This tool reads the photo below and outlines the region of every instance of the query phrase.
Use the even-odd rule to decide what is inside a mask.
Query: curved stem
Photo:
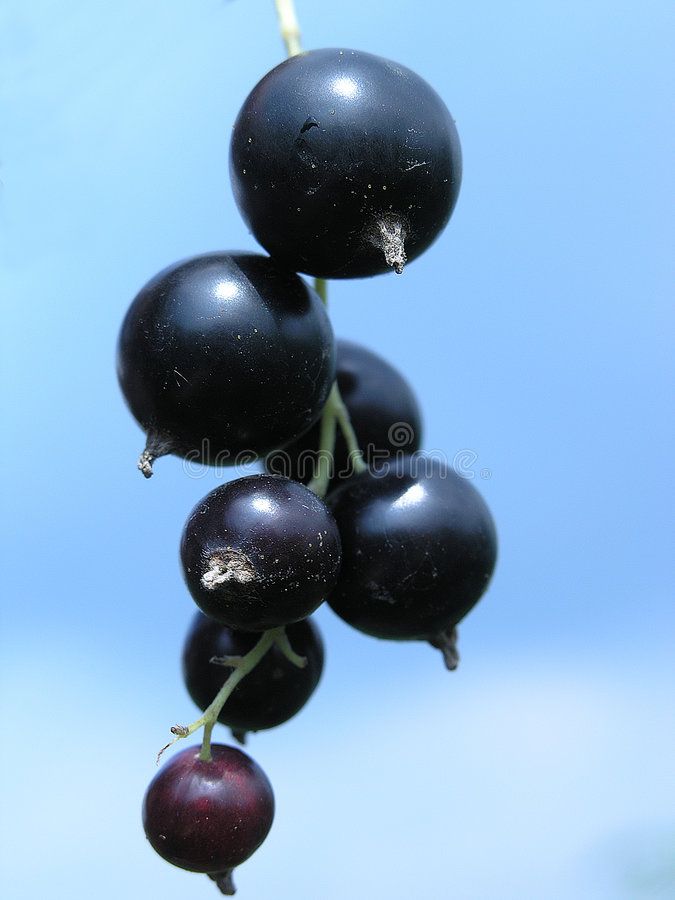
[[[307,486],[320,497],[325,497],[333,474],[337,425],[339,425],[348,448],[349,462],[355,474],[359,474],[368,468],[358,444],[357,438],[351,423],[348,411],[340,394],[336,381],[332,388],[322,414],[319,445],[317,459],[316,473]]]
[[[309,489],[322,498],[326,496],[333,470],[334,451],[337,426],[336,406],[339,399],[341,403],[337,382],[335,382],[324,407],[321,420],[319,445],[317,459],[316,473],[308,485]]]
[[[275,4],[279,21],[279,25],[282,38],[285,44],[288,57],[296,55],[302,52],[301,43],[301,35],[298,20],[295,12],[293,0],[275,0]]]
[[[296,653],[293,649],[284,628],[281,630],[276,639],[276,644],[286,658],[295,666],[302,669],[307,666],[307,658]]]
[[[201,716],[188,726],[176,725],[171,728],[171,732],[175,735],[174,739],[161,749],[157,757],[157,762],[166,749],[178,741],[192,734],[203,726],[205,729],[199,758],[207,762],[211,760],[210,745],[211,734],[223,706],[238,684],[249,672],[253,670],[267,652],[278,640],[280,633],[285,634],[283,627],[264,632],[256,644],[245,656],[241,657],[214,699]]]
[[[339,391],[336,386],[335,409],[335,415],[347,445],[350,462],[355,474],[359,474],[367,470],[368,467],[365,461],[350,419],[349,413]]]
[[[199,758],[204,761],[211,761],[211,736],[215,722],[209,720],[204,726],[204,730]]]
[[[322,414],[316,472],[307,486],[322,498],[326,496],[334,468],[337,425],[339,425],[347,445],[350,464],[355,474],[359,474],[367,469],[347,408],[341,396],[336,379],[332,388]],[[325,279],[315,279],[315,288],[327,306],[327,285]]]
[[[211,732],[225,703],[238,684],[258,663],[276,641],[279,633],[282,629],[277,628],[264,632],[259,640],[251,650],[244,656],[233,670],[212,702],[207,708],[202,716],[187,728],[188,734],[192,733],[204,724],[204,733],[200,758],[205,761],[210,761],[211,757],[210,746]]]
[[[204,727],[200,759],[204,761],[211,761],[211,734],[224,705],[242,679],[254,669],[272,646],[277,644],[288,660],[301,669],[307,665],[306,659],[293,651],[283,626],[267,630],[248,653],[240,657],[212,658],[211,662],[234,667],[214,699],[201,716],[188,726],[177,725],[170,728],[175,738],[161,750],[157,757],[158,761],[165,750],[179,740],[189,736],[200,728]]]

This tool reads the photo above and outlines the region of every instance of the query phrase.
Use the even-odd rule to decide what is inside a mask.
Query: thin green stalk
[[[337,426],[337,418],[335,413],[337,398],[339,398],[339,390],[335,381],[324,407],[321,420],[319,444],[316,469],[315,475],[308,484],[309,489],[322,498],[326,495],[333,472],[334,451]]]
[[[296,55],[302,52],[301,43],[301,34],[297,17],[295,12],[293,0],[275,0],[275,4],[279,21],[279,25],[282,38],[285,44],[288,57]]]
[[[284,655],[292,664],[301,669],[307,667],[307,658],[300,655],[295,652],[292,647],[285,631],[285,629],[281,629],[276,639],[276,644]]]
[[[351,422],[348,410],[341,396],[340,392],[336,389],[334,404],[334,413],[347,445],[350,463],[350,465],[353,469],[355,474],[359,474],[368,468],[358,443],[357,437]]]
[[[349,458],[349,464],[356,475],[368,469],[366,465],[350,420],[348,411],[341,397],[336,381],[332,388],[322,414],[319,444],[317,458],[316,473],[307,486],[320,497],[325,497],[334,471],[335,440],[338,424],[342,430],[348,448]]]
[[[235,667],[214,699],[201,716],[188,726],[177,725],[170,728],[175,738],[161,750],[157,757],[158,761],[164,751],[178,741],[189,736],[203,726],[205,730],[200,755],[200,759],[207,761],[211,760],[210,743],[212,730],[225,703],[237,685],[259,662],[267,652],[277,641],[282,633],[286,638],[284,628],[280,627],[264,632],[253,648],[245,656],[229,661]]]
[[[225,703],[241,680],[254,669],[263,657],[276,641],[278,635],[283,629],[273,629],[264,633],[254,647],[244,656],[239,661],[212,702],[201,717],[193,725],[204,724],[204,731],[200,759],[207,761],[211,761],[211,754],[210,747],[212,730]],[[192,725],[187,729],[195,730]]]
[[[251,671],[255,668],[262,658],[274,644],[281,629],[273,629],[263,633],[260,639],[248,653],[240,659],[216,696],[200,718],[187,727],[187,734],[181,734],[180,737],[188,736],[203,725],[205,728],[200,759],[207,761],[211,760],[210,745],[210,739],[212,730],[225,703],[241,680]]]
[[[307,659],[294,652],[283,626],[265,631],[258,641],[248,653],[240,657],[224,657],[220,659],[215,658],[210,661],[227,666],[231,666],[233,670],[212,702],[200,717],[187,726],[177,725],[172,727],[171,731],[175,736],[174,740],[165,746],[158,755],[158,760],[166,749],[178,741],[192,734],[200,728],[204,727],[200,759],[207,761],[211,761],[211,734],[223,707],[240,681],[254,669],[272,646],[276,644],[290,662],[300,668],[305,668]]]

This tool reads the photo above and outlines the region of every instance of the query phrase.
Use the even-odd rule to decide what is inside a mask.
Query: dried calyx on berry
[[[291,269],[323,278],[347,278],[371,276],[391,270],[401,273],[406,262],[415,259],[427,249],[447,224],[459,194],[462,168],[460,143],[454,122],[442,99],[421,77],[404,66],[372,54],[346,49],[316,49],[291,57],[266,74],[245,100],[234,126],[230,155],[230,174],[237,207],[258,241],[270,254]]]
[[[222,466],[248,461],[295,440],[319,418],[335,377],[335,348],[331,325],[320,297],[300,277],[266,257],[253,254],[212,253],[194,257],[166,268],[144,286],[132,303],[123,322],[118,343],[118,378],[128,406],[147,435],[147,444],[138,464],[145,477],[151,477],[153,459],[171,453],[194,462]]]

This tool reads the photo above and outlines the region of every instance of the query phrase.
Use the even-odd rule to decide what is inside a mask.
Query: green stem
[[[322,414],[316,472],[314,477],[307,486],[320,497],[325,497],[333,474],[335,441],[338,424],[343,434],[347,445],[349,456],[349,464],[356,475],[368,469],[364,460],[346,407],[335,382],[332,388]]]
[[[335,404],[335,415],[347,445],[349,457],[349,463],[355,474],[359,474],[368,468],[358,443],[357,437],[351,422],[348,410],[336,385]]]
[[[211,761],[211,734],[223,707],[240,681],[254,669],[273,645],[278,645],[283,654],[295,665],[303,669],[308,661],[293,651],[283,626],[265,631],[251,650],[242,657],[226,657],[219,659],[214,658],[219,664],[232,666],[233,670],[214,699],[201,716],[188,726],[177,725],[170,728],[175,738],[161,750],[157,757],[158,761],[164,751],[178,741],[189,736],[200,728],[204,727],[200,759],[204,761]]]
[[[251,650],[244,656],[240,660],[223,685],[219,692],[200,718],[187,727],[187,736],[203,725],[205,729],[200,757],[203,761],[211,761],[210,744],[211,732],[225,703],[241,680],[256,667],[262,658],[277,640],[279,633],[284,631],[282,627],[264,632],[259,640]]]
[[[293,649],[284,628],[281,630],[276,639],[276,644],[287,659],[295,666],[302,669],[307,666],[307,658],[296,653]]]
[[[324,407],[321,420],[319,445],[317,458],[316,473],[307,486],[320,497],[325,498],[333,472],[334,451],[337,426],[336,405],[339,399],[339,390],[335,381]]]
[[[279,21],[279,25],[282,38],[285,44],[288,57],[296,55],[302,52],[301,43],[300,39],[301,35],[299,25],[295,11],[293,0],[275,0],[275,4]]]
[[[209,721],[204,724],[204,730],[199,758],[201,760],[209,762],[212,758],[211,753],[211,736],[215,723],[216,722]]]
[[[342,432],[348,449],[349,464],[356,475],[367,469],[347,408],[343,401],[336,381],[333,385],[322,414],[316,472],[308,487],[321,497],[325,497],[333,474],[335,451],[335,442],[338,424]],[[327,281],[321,278],[315,278],[314,287],[326,307],[328,306]]]

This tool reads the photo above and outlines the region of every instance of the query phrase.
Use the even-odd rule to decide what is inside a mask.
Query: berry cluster
[[[171,453],[212,465],[263,458],[266,472],[228,482],[197,503],[184,527],[180,551],[187,588],[199,608],[184,645],[183,668],[187,690],[204,714],[189,726],[173,726],[176,741],[204,727],[203,743],[177,754],[156,774],[143,799],[143,822],[149,842],[164,859],[184,869],[208,874],[225,894],[233,893],[232,871],[259,847],[271,827],[275,803],[267,777],[243,751],[210,742],[217,721],[229,727],[235,738],[285,722],[303,706],[321,678],[323,642],[309,617],[324,600],[350,625],[377,638],[426,641],[442,650],[448,669],[457,666],[456,626],[485,591],[496,561],[496,537],[490,512],[474,488],[445,465],[419,455],[422,416],[407,382],[392,366],[362,346],[334,339],[326,308],[324,278],[353,278],[397,270],[424,251],[447,223],[459,191],[461,158],[454,122],[438,95],[413,71],[363,52],[327,49],[295,55],[267,74],[248,96],[234,126],[231,148],[231,178],[239,209],[268,256],[216,252],[183,261],[160,272],[139,292],[122,323],[118,353],[119,380],[129,408],[148,436],[138,467],[149,478],[155,458]],[[298,276],[297,271],[316,276],[315,291]]]

